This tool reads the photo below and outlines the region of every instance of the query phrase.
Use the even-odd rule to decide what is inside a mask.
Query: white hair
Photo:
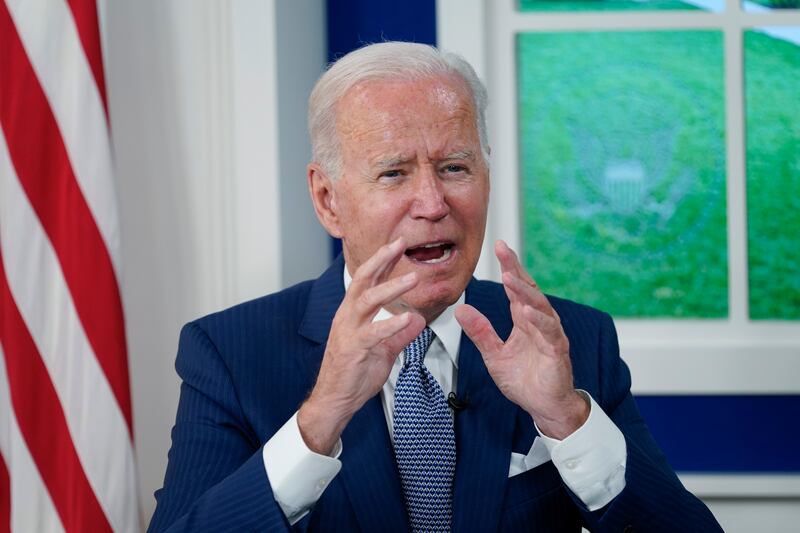
[[[332,178],[337,179],[342,173],[342,156],[336,129],[336,106],[349,90],[358,84],[371,80],[404,78],[412,80],[443,76],[455,76],[463,80],[471,94],[483,158],[488,165],[489,148],[486,124],[486,111],[488,95],[485,87],[470,64],[457,54],[441,51],[429,45],[405,42],[384,42],[365,46],[349,53],[333,63],[317,82],[309,98],[308,123],[313,158]]]

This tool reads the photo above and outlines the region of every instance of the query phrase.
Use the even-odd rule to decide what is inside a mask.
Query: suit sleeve
[[[264,466],[262,448],[244,416],[227,368],[207,333],[196,323],[189,323],[181,331],[176,369],[183,381],[163,488],[155,492],[157,506],[148,531],[226,531],[235,530],[288,531],[290,527],[274,498]]]
[[[655,533],[680,531],[707,532],[722,532],[721,528],[705,504],[685,489],[660,450],[640,414],[630,391],[631,379],[629,370],[619,356],[618,340],[612,319],[606,314],[602,314],[599,339],[599,373],[600,395],[598,402],[624,435],[627,449],[625,488],[607,507],[595,512],[590,512],[583,505],[579,504],[588,528],[594,532],[645,531]]]

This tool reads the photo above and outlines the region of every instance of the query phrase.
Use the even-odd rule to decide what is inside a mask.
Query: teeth
[[[433,259],[425,261],[419,261],[426,264],[434,264],[442,262],[448,259],[451,253],[452,248],[448,248],[440,258]]]
[[[435,244],[431,244],[423,245],[422,248],[431,248],[441,246],[445,244],[443,243],[433,243]]]

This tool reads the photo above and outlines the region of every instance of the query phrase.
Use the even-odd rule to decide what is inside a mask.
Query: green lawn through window
[[[641,32],[524,33],[517,36],[523,254],[526,267],[546,291],[598,307],[620,317],[725,317],[728,311],[724,106],[722,33],[715,31],[657,31]]]
[[[756,31],[747,31],[745,35],[745,77],[747,124],[747,193],[750,317],[756,319],[800,319],[800,46]]]

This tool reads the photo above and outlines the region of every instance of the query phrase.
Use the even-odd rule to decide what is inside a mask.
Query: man
[[[384,43],[365,47],[342,58],[321,77],[310,98],[309,125],[315,160],[308,167],[309,190],[319,220],[331,235],[342,238],[343,255],[319,278],[188,324],[182,332],[176,367],[183,380],[168,469],[150,530],[481,531],[579,531],[582,525],[594,531],[720,531],[708,509],[682,487],[647,430],[630,395],[630,376],[619,356],[615,332],[609,315],[568,301],[544,296],[505,242],[494,246],[502,271],[502,285],[472,279],[484,236],[490,185],[485,118],[486,92],[466,62],[427,46],[405,43]]]

